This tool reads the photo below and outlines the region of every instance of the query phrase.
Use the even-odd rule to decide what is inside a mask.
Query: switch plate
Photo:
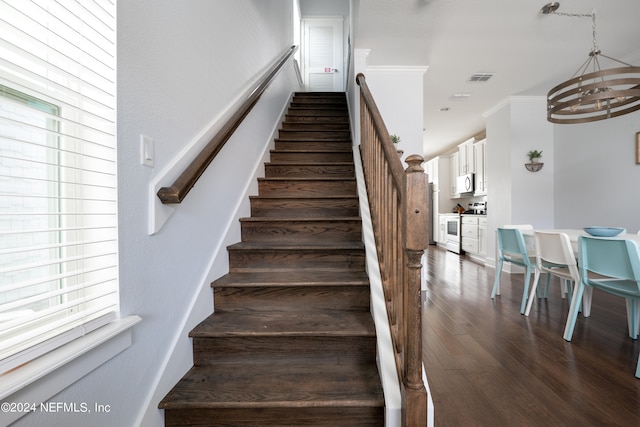
[[[153,168],[154,166],[154,142],[152,138],[148,136],[144,135],[140,135],[140,159],[141,165]]]

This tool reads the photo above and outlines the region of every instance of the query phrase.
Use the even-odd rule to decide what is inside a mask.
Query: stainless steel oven
[[[461,253],[461,242],[460,238],[461,230],[461,219],[459,215],[452,215],[447,217],[446,228],[446,249],[455,253]]]

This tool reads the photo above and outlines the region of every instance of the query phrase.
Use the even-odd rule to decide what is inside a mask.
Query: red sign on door
[[[331,68],[329,67],[325,67],[324,70],[325,73],[327,73],[331,72]]]

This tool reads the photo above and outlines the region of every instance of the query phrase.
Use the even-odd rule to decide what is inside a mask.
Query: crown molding
[[[391,73],[420,73],[424,74],[428,70],[429,66],[367,66],[366,72],[370,72]]]

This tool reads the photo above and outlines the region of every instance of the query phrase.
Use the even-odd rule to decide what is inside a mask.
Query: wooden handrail
[[[207,144],[170,187],[163,187],[158,190],[157,195],[163,204],[176,204],[182,201],[212,161],[252,109],[269,85],[297,50],[299,46],[291,46],[281,56],[277,62],[265,72],[255,88],[232,116],[227,121],[220,130]]]
[[[360,88],[361,148],[365,178],[381,275],[397,368],[404,408],[402,424],[410,427],[427,426],[427,395],[422,376],[421,264],[424,251],[428,246],[428,230],[427,177],[421,165],[425,160],[419,155],[411,155],[406,160],[409,166],[404,170],[378,108],[362,74],[358,74],[355,79]]]

